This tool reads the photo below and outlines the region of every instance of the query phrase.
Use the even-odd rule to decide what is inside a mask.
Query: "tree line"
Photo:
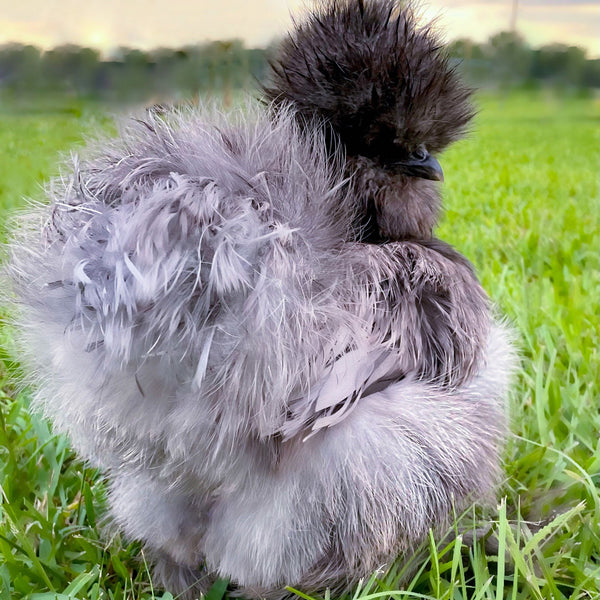
[[[107,57],[102,56],[97,50],[68,44],[45,51],[31,45],[13,44],[0,45],[0,95],[21,97],[54,94],[119,101],[168,100],[210,93],[219,93],[227,98],[234,90],[251,88],[264,81],[268,75],[268,62],[276,45],[265,48],[247,48],[241,40],[227,40],[171,49],[163,48],[147,51],[131,48],[120,48]],[[508,86],[529,83],[585,88],[600,87],[600,59],[588,59],[583,48],[556,43],[533,49],[516,33],[503,31],[481,44],[466,40],[453,41],[448,48],[449,55],[469,81],[477,85],[497,85]]]
[[[105,100],[129,101],[174,99],[215,92],[227,94],[234,90],[249,88],[264,80],[267,74],[269,48],[246,48],[241,40],[228,40],[184,47],[177,49],[160,48],[148,51],[131,48],[119,48],[108,57],[103,57],[97,50],[73,45],[66,45],[45,51],[31,45],[11,44],[0,46],[0,94],[20,97],[43,94],[52,95],[56,94]]]
[[[553,43],[534,49],[516,32],[501,32],[491,37],[486,43],[478,44],[466,39],[458,40],[451,43],[448,48],[450,54],[469,81],[478,84],[520,85],[525,83],[536,84],[550,84],[564,87],[587,88],[600,88],[600,59],[588,59],[585,49],[560,43]]]

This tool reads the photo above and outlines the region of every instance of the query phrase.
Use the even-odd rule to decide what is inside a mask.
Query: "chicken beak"
[[[409,176],[442,182],[444,180],[444,176],[442,168],[439,162],[435,157],[428,153],[424,159],[412,158],[412,157],[396,163],[397,168],[403,173]]]

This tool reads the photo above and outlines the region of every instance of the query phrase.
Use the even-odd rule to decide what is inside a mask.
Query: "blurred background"
[[[220,2],[175,0],[111,0],[80,2],[73,0],[26,0],[22,2],[0,0],[0,103],[11,108],[73,100],[94,100],[123,103],[169,102],[206,94],[218,95],[228,105],[237,91],[254,88],[267,77],[269,59],[280,35],[291,25],[290,13],[301,14],[307,5],[297,0],[224,0]],[[550,87],[563,91],[589,91],[600,87],[600,44],[599,40],[600,6],[596,0],[432,0],[418,9],[425,23],[437,17],[454,62],[472,84],[485,88]]]

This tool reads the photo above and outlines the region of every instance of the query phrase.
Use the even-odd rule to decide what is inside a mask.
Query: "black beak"
[[[409,176],[438,181],[444,181],[443,169],[437,159],[428,153],[423,156],[410,156],[406,159],[395,163],[396,168],[401,172]]]

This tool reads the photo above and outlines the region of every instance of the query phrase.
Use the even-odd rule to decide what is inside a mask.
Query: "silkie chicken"
[[[468,92],[449,65],[431,28],[419,28],[410,8],[381,0],[341,0],[322,3],[283,42],[266,95],[269,107],[253,106],[225,117],[200,107],[150,114],[125,126],[117,139],[99,141],[74,158],[70,170],[48,188],[50,203],[32,207],[12,238],[8,274],[19,309],[15,320],[25,365],[35,389],[35,403],[71,441],[79,454],[108,475],[111,518],[128,538],[141,540],[153,562],[155,583],[187,599],[199,596],[217,577],[228,578],[238,595],[281,598],[287,584],[311,592],[344,589],[401,555],[409,556],[432,528],[442,530],[451,512],[493,498],[506,424],[505,401],[514,360],[509,334],[493,317],[490,304],[466,259],[431,234],[439,214],[441,168],[435,156],[463,133],[472,115]]]

